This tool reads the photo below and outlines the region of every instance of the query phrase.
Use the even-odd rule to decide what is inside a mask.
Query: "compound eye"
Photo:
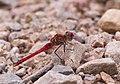
[[[68,33],[70,32],[66,32],[66,35],[70,34]]]

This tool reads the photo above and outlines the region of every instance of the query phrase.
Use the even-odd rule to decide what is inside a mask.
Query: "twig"
[[[28,81],[29,83],[30,79],[33,83],[35,81],[46,73],[51,69],[52,69],[54,65],[53,64],[51,61],[49,64],[45,66],[41,69],[30,76],[24,79],[20,84],[27,84]]]

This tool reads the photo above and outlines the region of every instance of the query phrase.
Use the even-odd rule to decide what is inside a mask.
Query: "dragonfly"
[[[47,50],[52,48],[54,46],[58,46],[54,52],[59,59],[60,59],[61,63],[65,64],[64,63],[64,60],[57,54],[57,50],[63,45],[64,47],[64,51],[65,53],[65,48],[66,46],[69,42],[70,40],[71,42],[74,36],[75,35],[71,32],[67,31],[67,33],[66,31],[64,35],[60,34],[53,35],[55,36],[51,38],[49,43],[45,44],[43,47],[31,54],[19,60],[15,63],[14,62],[14,66],[16,66],[27,60],[36,55]]]

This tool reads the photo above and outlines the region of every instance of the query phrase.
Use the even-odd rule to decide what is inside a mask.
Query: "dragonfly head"
[[[64,36],[65,36],[65,38],[69,41],[71,41],[73,39],[74,35],[72,32],[69,32],[67,31]]]

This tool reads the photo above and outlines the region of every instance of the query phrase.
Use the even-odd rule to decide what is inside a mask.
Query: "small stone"
[[[8,34],[9,36],[9,31],[7,32],[8,31],[4,31],[0,32],[0,39],[2,39],[7,40]]]
[[[33,12],[40,9],[41,8],[43,8],[45,4],[42,3],[42,5],[38,3],[39,4],[26,5],[12,9],[11,11],[13,15],[19,15],[24,14],[29,12]]]
[[[47,72],[44,76],[40,77],[37,81],[34,82],[34,84],[83,84],[83,82],[80,76],[72,74],[68,75],[64,75],[51,70],[52,71]],[[47,80],[47,81],[46,82],[46,80]]]
[[[1,8],[0,11],[0,21],[3,22],[11,21],[12,19],[11,15],[9,10],[5,10]],[[3,1],[4,1],[5,0],[3,0]]]
[[[52,69],[53,71],[66,75],[73,74],[74,73],[71,67],[67,66],[59,65],[55,65]]]
[[[82,65],[77,68],[76,73],[82,72],[90,74],[97,74],[101,72],[102,71],[104,71],[110,74],[116,74],[117,72],[117,67],[115,62],[110,58],[101,58],[103,59],[98,59],[90,61]]]
[[[33,84],[33,82],[31,80],[26,83],[28,84]]]
[[[20,83],[21,80],[22,82],[21,78],[20,78],[12,72],[8,72],[4,74],[1,74],[0,77],[0,84],[16,84]]]
[[[38,17],[41,18],[46,16],[46,13],[43,11],[38,11],[34,14]]]
[[[8,50],[8,52],[11,48],[11,44],[10,43],[6,41],[1,39],[0,41],[0,45],[4,45],[2,47],[3,50]]]
[[[113,33],[117,31],[120,31],[120,20],[119,22],[120,18],[120,10],[116,9],[110,9],[105,12],[105,13],[100,19],[97,24],[98,24],[98,26],[102,29],[107,32]],[[114,16],[114,17],[113,18],[113,16]]]
[[[114,36],[117,41],[120,41],[120,32],[118,30],[115,34],[115,36]]]
[[[94,18],[101,15],[100,14],[98,11],[90,10],[92,11],[86,11],[84,15],[88,17]]]
[[[78,27],[78,30],[80,30],[82,26],[83,28],[82,30],[87,33],[88,32],[88,28],[90,28],[93,25],[94,22],[92,20],[91,18],[81,19],[78,24],[79,27]],[[80,28],[80,29],[79,29]]]
[[[120,9],[120,1],[118,0],[108,0],[105,5],[105,8],[108,9]]]
[[[19,53],[19,48],[17,47],[13,47],[10,52],[15,53]]]
[[[96,74],[95,77],[96,77],[96,81],[100,81],[102,79],[100,75],[101,74]]]
[[[33,31],[32,29],[26,29],[28,30],[23,30],[19,32],[17,31],[15,32],[11,32],[8,38],[10,42],[11,41],[12,41],[16,39],[29,39],[31,33],[32,35]]]
[[[21,77],[25,75],[26,73],[26,69],[24,68],[19,69],[16,73],[17,75]]]
[[[0,63],[0,73],[2,73],[2,72],[5,68],[5,63]]]
[[[95,11],[102,12],[104,8],[100,3],[93,2],[92,4],[91,2],[89,6],[91,10]],[[99,0],[97,0],[97,1],[98,1]]]
[[[64,23],[67,28],[71,30],[75,29],[75,28],[77,25],[77,21],[75,20],[65,20]]]
[[[17,5],[23,6],[24,5],[34,4],[40,1],[30,0],[25,0],[27,1],[22,0],[18,1],[20,0],[16,1],[19,3]],[[29,84],[29,83],[28,82],[28,84]]]
[[[85,79],[84,77],[85,84],[94,84],[96,79],[96,77],[92,75],[86,74],[85,75]]]
[[[0,29],[1,33],[3,31],[8,31],[8,30],[7,26],[3,23],[0,23]]]
[[[52,56],[52,60],[55,65],[61,64],[65,65],[70,66],[73,68],[77,68],[80,64],[82,57],[83,53],[86,51],[86,47],[85,46],[81,44],[76,41],[73,40],[72,43],[73,41],[72,45],[67,45],[66,48],[65,54],[63,50],[64,50],[62,45],[62,47],[61,47],[57,50],[57,54],[59,55],[62,60],[63,58],[64,63],[62,63],[60,59],[58,57],[53,51]]]
[[[117,80],[119,80],[120,82],[120,70],[117,76]]]
[[[87,37],[87,34],[83,32],[80,32],[76,33],[75,39],[80,42],[82,43],[85,42],[85,38]]]
[[[30,38],[29,36],[30,41],[34,43],[39,40],[40,34],[41,33],[35,32],[32,34],[30,34]],[[44,36],[42,34],[41,37],[42,38],[44,39]]]
[[[8,22],[10,23],[5,23],[5,25],[7,25],[9,29],[17,31],[22,29],[22,25],[16,22],[11,23],[13,22]]]
[[[14,61],[10,59],[7,59],[6,64],[9,65],[13,65],[13,63]],[[13,61],[13,62],[12,63],[12,61]]]
[[[27,13],[25,16],[25,19],[27,23],[31,22],[33,20],[32,15],[31,13]]]
[[[109,34],[105,32],[102,32],[104,33],[93,35],[91,35],[87,37],[86,36],[85,43],[91,44],[93,47],[104,47],[108,42],[112,41],[112,35]]]
[[[6,59],[10,58],[10,60],[14,63],[18,61],[19,49],[18,47],[13,47],[10,51],[10,53],[9,51],[6,57]]]
[[[12,63],[16,63],[18,60],[18,53],[9,52],[9,53],[6,58],[7,60],[8,63],[8,58]],[[10,64],[9,62],[8,64]]]
[[[89,51],[85,53],[84,54],[84,60],[86,61],[90,61],[96,59],[102,58],[103,57],[105,52],[105,48],[96,48],[93,50]],[[89,55],[89,56],[88,57],[88,55]]]
[[[31,47],[32,47],[32,43],[27,40],[20,39],[16,39],[11,42],[12,46],[20,48],[19,49],[20,53],[23,52],[28,52]]]
[[[6,5],[13,7],[17,5],[17,4],[16,0],[8,0],[10,1],[6,0],[0,0],[0,3]]]
[[[9,40],[10,41],[14,41],[12,40],[17,39],[21,37],[21,33],[19,32],[12,32],[13,33],[10,33],[8,38]]]
[[[0,45],[0,57],[4,57],[7,53],[6,50],[3,49],[3,46],[5,45],[1,44]]]
[[[106,51],[105,52],[105,57],[109,57],[113,59],[116,63],[120,63],[120,41],[112,41],[114,42],[109,42],[105,47]]]
[[[30,66],[27,70],[28,75],[31,75],[32,73],[32,68]]]
[[[102,78],[105,82],[107,84],[115,84],[115,82],[112,77],[108,74],[104,72],[101,72],[100,74]]]
[[[67,2],[66,0],[64,4],[63,2],[65,9],[67,8],[72,4],[73,5],[79,10],[83,8],[88,6],[89,0],[83,0],[85,1],[81,0],[68,0]]]
[[[85,76],[86,75],[82,72],[79,72],[79,74],[82,78],[82,80]]]

